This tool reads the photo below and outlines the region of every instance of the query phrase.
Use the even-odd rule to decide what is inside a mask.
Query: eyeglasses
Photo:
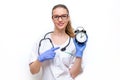
[[[62,20],[67,20],[68,18],[68,14],[64,14],[60,16],[58,15],[54,15],[52,16],[53,20],[59,20],[60,17]]]

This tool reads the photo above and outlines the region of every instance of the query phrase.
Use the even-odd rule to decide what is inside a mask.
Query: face
[[[63,30],[64,28],[64,31],[67,25],[69,20],[69,16],[67,10],[63,8],[59,7],[57,8],[56,8],[53,10],[52,19],[56,29]]]

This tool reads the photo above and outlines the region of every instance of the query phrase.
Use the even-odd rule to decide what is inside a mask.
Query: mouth
[[[58,26],[63,26],[65,24],[63,23],[58,23]]]

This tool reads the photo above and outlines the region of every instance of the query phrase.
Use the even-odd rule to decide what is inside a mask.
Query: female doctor
[[[57,4],[59,5],[55,5],[52,10],[52,20],[54,24],[54,30],[53,32],[48,34],[47,37],[51,40],[54,47],[49,49],[42,52],[40,52],[40,55],[36,55],[39,53],[33,53],[31,59],[29,66],[30,66],[30,71],[32,74],[36,74],[37,73],[41,70],[42,70],[42,78],[39,80],[73,80],[81,73],[82,69],[81,64],[83,52],[86,46],[86,43],[83,45],[78,44],[75,40],[74,38],[75,36],[73,29],[71,25],[69,12],[68,8],[65,5],[61,4]],[[43,43],[42,45],[44,45]]]

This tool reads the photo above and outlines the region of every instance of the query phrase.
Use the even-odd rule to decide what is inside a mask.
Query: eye
[[[67,15],[62,15],[63,18],[67,17]]]
[[[63,15],[61,16],[63,20],[66,20],[68,17],[68,15]]]
[[[53,18],[58,18],[60,16],[54,15]]]
[[[68,14],[64,14],[62,15],[54,15],[51,17],[55,20],[59,20],[60,17],[62,20],[66,20],[68,18]]]

